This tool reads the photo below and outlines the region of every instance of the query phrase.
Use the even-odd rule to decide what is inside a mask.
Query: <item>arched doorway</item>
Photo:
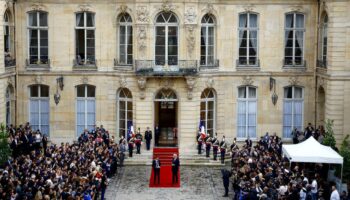
[[[175,147],[178,145],[177,134],[177,121],[178,99],[176,94],[173,90],[169,89],[162,89],[155,95],[155,111],[154,120],[156,129],[155,132],[155,146],[170,147]]]
[[[320,125],[324,125],[325,121],[325,91],[323,87],[321,87],[318,89],[317,102],[317,124]]]

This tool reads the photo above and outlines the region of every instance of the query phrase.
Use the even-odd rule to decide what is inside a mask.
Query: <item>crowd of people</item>
[[[114,141],[114,136],[110,137],[108,131],[104,129],[102,125],[89,131],[85,130],[80,136],[78,140],[72,144],[66,143],[62,143],[58,145],[49,142],[47,137],[38,130],[32,130],[31,125],[27,123],[18,127],[10,126],[8,128],[10,146],[12,150],[12,155],[0,170],[0,199],[9,199],[13,200],[22,199],[33,199],[37,200],[42,199],[82,199],[86,200],[93,199],[104,199],[105,191],[110,177],[117,172],[117,166],[122,166],[126,147],[126,142],[122,140],[118,141]]]
[[[232,164],[231,162],[232,169],[230,174],[233,187],[235,200],[258,200],[262,199],[271,200],[279,199],[286,200],[317,200],[321,199],[348,200],[349,198],[345,192],[339,193],[336,188],[334,183],[326,182],[328,166],[320,164],[294,164],[290,166],[290,164],[287,158],[282,157],[282,140],[276,134],[272,135],[267,134],[258,141],[255,146],[249,137],[240,149],[234,140],[231,146]],[[315,137],[313,129],[310,124],[304,134],[306,134],[310,129],[311,135]]]

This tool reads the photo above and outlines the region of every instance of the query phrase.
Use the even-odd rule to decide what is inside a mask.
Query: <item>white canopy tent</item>
[[[310,137],[310,138],[303,142],[298,144],[286,145],[282,145],[282,150],[284,155],[288,158],[291,163],[293,162],[314,163],[338,164],[342,165],[341,170],[341,177],[342,179],[343,163],[343,157],[342,157],[335,151],[330,147],[321,144],[312,137]]]

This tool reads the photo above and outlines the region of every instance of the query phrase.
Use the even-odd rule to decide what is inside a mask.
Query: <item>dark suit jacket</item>
[[[180,164],[179,158],[174,159],[173,157],[172,162],[172,171],[176,173],[178,171]]]
[[[145,139],[146,141],[150,141],[152,138],[152,131],[145,131]]]
[[[152,162],[152,166],[153,170],[160,170],[160,168],[157,169],[156,166],[156,161],[155,158]],[[161,163],[159,159],[158,161],[159,165],[159,167],[161,167]]]

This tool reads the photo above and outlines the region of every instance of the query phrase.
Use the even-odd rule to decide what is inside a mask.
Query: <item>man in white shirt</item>
[[[340,200],[340,196],[334,184],[332,187],[332,191],[331,195],[330,200]]]
[[[315,178],[312,182],[311,187],[312,200],[317,200],[318,198],[318,187],[317,182],[318,174],[315,174]]]

